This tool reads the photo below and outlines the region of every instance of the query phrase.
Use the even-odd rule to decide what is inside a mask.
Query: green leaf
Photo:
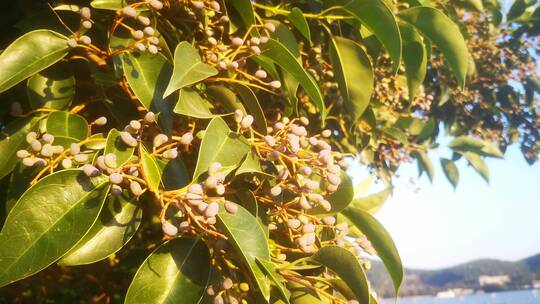
[[[258,99],[255,93],[247,86],[238,84],[239,85],[235,85],[235,88],[247,111],[250,114],[254,117],[254,128],[263,134],[267,134],[267,123],[265,115],[261,107]]]
[[[439,10],[429,7],[414,7],[401,11],[398,15],[400,19],[412,25],[423,35],[429,39],[438,46],[446,58],[456,77],[461,87],[465,85],[466,76],[468,67],[469,57],[467,46],[461,33],[459,28],[452,20]]]
[[[244,114],[248,114],[247,113],[242,102],[238,99],[236,94],[232,90],[227,87],[223,85],[213,85],[207,87],[206,94],[216,103],[221,104],[228,113],[233,113],[236,109],[240,109]]]
[[[161,179],[165,190],[174,190],[182,188],[188,185],[190,181],[190,177],[185,165],[181,159],[178,157],[172,160],[162,159],[155,159],[160,169]]]
[[[481,175],[484,180],[488,183],[489,183],[489,169],[486,164],[478,154],[470,152],[467,152],[463,154],[467,160],[472,167],[474,168],[477,173]]]
[[[202,140],[198,156],[197,163],[193,177],[193,180],[197,180],[203,173],[207,171],[210,164],[214,162],[220,162],[225,169],[229,172],[237,168],[241,163],[245,156],[250,150],[249,146],[238,134],[231,132],[225,121],[221,118],[218,117],[213,119],[208,125]]]
[[[269,261],[263,260],[259,258],[255,258],[257,263],[264,271],[269,277],[274,284],[286,303],[290,303],[289,301],[290,293],[281,282],[283,279],[277,272],[275,267],[273,263]]]
[[[336,36],[331,39],[330,58],[332,62],[338,83],[339,88],[348,114],[353,118],[351,120],[353,124],[363,113],[369,104],[374,86],[374,77],[371,63],[367,55],[361,47],[361,46],[352,40]]]
[[[348,12],[356,18],[371,32],[375,35],[380,42],[384,45],[393,61],[395,70],[399,67],[401,60],[402,44],[399,28],[393,13],[383,1],[379,0],[353,0],[344,7]]]
[[[40,170],[40,168],[30,167],[24,166],[21,161],[17,165],[11,174],[9,178],[9,185],[6,191],[5,209],[7,215],[12,208],[22,195],[30,186],[30,184],[33,179]]]
[[[264,231],[258,223],[256,218],[247,210],[241,206],[238,206],[238,210],[236,214],[231,214],[226,211],[224,207],[224,202],[220,202],[220,211],[217,217],[217,226],[220,232],[224,233],[228,238],[229,243],[235,248],[236,252],[244,262],[248,268],[258,287],[265,299],[269,299],[270,293],[269,286],[265,275],[256,262],[256,258],[266,261],[270,259],[268,244]]]
[[[37,129],[39,121],[44,117],[23,117],[15,120],[9,123],[0,133],[0,159],[3,159],[0,162],[0,179],[8,175],[15,167],[18,161],[16,154],[18,150],[28,147],[26,140],[26,134],[33,130]]]
[[[89,4],[94,8],[99,9],[103,9],[108,10],[117,11],[121,9],[127,5],[129,3],[125,1],[127,0],[94,0]],[[145,6],[139,6],[136,11],[145,11],[149,9]]]
[[[119,196],[109,195],[104,207],[101,212],[97,220],[87,233],[59,262],[60,265],[77,265],[90,264],[104,259],[120,250],[133,237],[140,225],[142,217],[142,208],[136,204],[135,199],[129,197],[127,192]]]
[[[445,175],[454,188],[455,189],[456,188],[459,181],[459,172],[457,167],[453,161],[445,158],[441,158],[440,161]]]
[[[71,169],[58,172],[45,177],[25,192],[12,209],[7,218],[4,227],[0,233],[0,243],[9,245],[0,246],[0,286],[4,286],[10,283],[29,276],[47,267],[68,252],[86,233],[94,223],[101,209],[108,190],[108,182],[104,176],[89,178],[79,169]]]
[[[483,0],[461,0],[458,2],[462,2],[464,7],[471,8],[479,12],[484,12],[484,7],[482,1]]]
[[[432,163],[429,157],[426,152],[422,151],[416,151],[411,154],[417,159],[420,173],[421,174],[425,170],[431,182],[433,182],[434,174],[434,168]]]
[[[125,52],[121,57],[124,74],[131,88],[146,110],[159,113],[158,122],[167,134],[171,131],[172,126],[174,102],[173,101],[162,97],[166,87],[166,84],[169,80],[172,74],[172,67],[164,55],[160,53],[153,55],[148,52],[136,53]]]
[[[46,123],[46,128],[47,132],[55,136],[69,137],[74,138],[79,140],[83,140],[87,138],[89,133],[89,127],[85,118],[79,115],[74,114],[64,111],[59,111],[53,112],[48,116]]]
[[[330,302],[328,298],[321,296],[313,289],[293,281],[287,282],[287,288],[291,291],[290,304],[329,304]]]
[[[510,8],[508,13],[507,16],[507,20],[510,21],[519,18],[525,11],[527,7],[527,6],[524,0],[515,0]]]
[[[208,248],[202,241],[190,238],[177,238],[163,244],[150,254],[138,270],[134,278],[129,287],[124,303],[128,304],[135,303],[144,303],[153,304],[172,303],[184,304],[199,303],[205,292],[206,286],[210,276],[210,254]]]
[[[113,128],[109,132],[106,140],[106,144],[104,152],[104,155],[111,153],[116,154],[116,160],[118,167],[120,167],[130,160],[133,155],[135,148],[129,146],[125,144],[121,138],[119,131]]]
[[[306,19],[303,14],[302,10],[296,7],[292,8],[288,17],[294,27],[310,42],[311,42],[311,35],[309,25]]]
[[[327,199],[330,203],[332,207],[331,211],[325,211],[322,207],[318,206],[308,211],[308,213],[313,214],[321,215],[326,214],[334,214],[339,212],[346,208],[351,202],[354,196],[354,189],[351,178],[349,176],[346,172],[342,171],[341,174],[341,182],[336,191],[330,195]]]
[[[23,80],[43,70],[57,62],[67,55],[69,50],[66,37],[58,33],[47,30],[36,30],[23,35],[6,48],[0,55],[0,65],[2,68],[2,73],[0,73],[0,92],[3,92],[14,86]]]
[[[393,192],[393,188],[390,187],[378,192],[365,197],[354,198],[351,203],[349,207],[357,208],[367,212],[371,214],[375,214],[383,205],[388,198]]]
[[[253,8],[250,0],[236,0],[234,1],[227,1],[227,5],[229,5],[233,7],[240,16],[246,28],[247,28],[252,25],[255,21],[255,17]]]
[[[408,144],[408,140],[406,135],[404,132],[397,128],[393,127],[390,127],[382,129],[383,132],[393,138],[399,141],[401,144],[406,145]]]
[[[392,279],[396,294],[398,294],[403,278],[403,268],[400,256],[392,239],[384,227],[371,215],[367,212],[357,208],[348,208],[341,213],[350,220],[369,240],[376,251],[378,256],[383,262]]]
[[[181,115],[203,119],[209,119],[222,115],[217,115],[212,113],[214,106],[213,104],[204,98],[196,91],[188,88],[184,88],[179,91],[179,96],[178,101],[174,109],[174,112]]]
[[[71,72],[63,66],[61,69],[58,65],[36,74],[28,79],[27,86],[27,93],[30,104],[33,109],[45,108],[61,110],[66,108],[71,102],[75,94],[75,78]]]
[[[348,286],[353,292],[357,300],[361,303],[369,303],[369,288],[366,276],[362,267],[359,263],[357,259],[352,253],[345,249],[337,246],[324,246],[317,253],[313,255],[311,259],[320,264],[330,269],[338,275]]]
[[[483,140],[469,137],[465,136],[460,136],[451,141],[448,145],[451,148],[456,151],[463,152],[473,152],[480,155],[494,157],[499,158],[503,158],[503,154],[499,149],[488,142]]]
[[[322,93],[317,83],[308,73],[301,64],[296,59],[294,55],[281,43],[273,39],[271,39],[264,45],[263,54],[259,57],[267,58],[269,59],[293,76],[300,84],[304,89],[310,98],[310,101],[313,102],[321,114],[321,120],[324,121],[326,116],[326,109]]]
[[[209,77],[216,75],[218,72],[215,68],[207,64],[201,62],[200,56],[197,50],[192,45],[185,41],[178,44],[175,50],[174,57],[174,67],[173,74],[167,87],[163,95],[164,98],[168,96],[177,90],[201,81]]]
[[[157,156],[152,156],[146,149],[144,146],[140,145],[140,151],[139,149],[142,175],[147,184],[149,190],[157,195],[159,190],[159,187],[161,183],[161,175],[162,171],[161,171],[160,167],[155,158]]]
[[[400,21],[399,25],[403,40],[403,60],[405,67],[405,71],[409,93],[409,98],[411,102],[416,95],[417,95],[426,75],[427,65],[427,53],[425,44],[420,34],[415,30],[413,26]]]

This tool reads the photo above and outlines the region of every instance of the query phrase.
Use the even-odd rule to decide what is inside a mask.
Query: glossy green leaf
[[[163,244],[150,254],[138,270],[132,282],[129,287],[124,303],[128,304],[135,303],[160,304],[170,303],[181,304],[199,303],[205,292],[206,286],[210,276],[210,254],[208,248],[202,241],[190,238],[177,238]]]
[[[332,303],[327,298],[320,295],[314,290],[296,282],[292,281],[287,283],[287,288],[291,291],[290,302],[292,304],[327,304]]]
[[[392,279],[396,293],[397,295],[403,279],[403,268],[400,256],[392,239],[384,227],[371,215],[367,212],[357,208],[348,208],[341,213],[350,220],[369,240],[376,251],[378,256],[383,262]]]
[[[404,132],[397,128],[393,127],[390,127],[382,129],[383,132],[393,138],[399,141],[401,144],[405,145],[409,144],[408,143],[407,135]]]
[[[330,269],[338,275],[348,286],[353,292],[357,300],[361,303],[369,303],[369,288],[366,276],[362,267],[356,257],[352,253],[345,249],[337,246],[324,246],[310,258],[320,264]]]
[[[25,166],[20,161],[16,166],[9,178],[9,186],[6,191],[5,210],[7,215],[12,208],[22,195],[29,187],[30,189],[30,184],[33,179],[40,170],[40,168],[33,167],[29,167]]]
[[[256,258],[256,262],[265,273],[269,276],[270,280],[274,283],[277,288],[278,291],[281,295],[286,303],[290,303],[289,301],[290,293],[285,287],[282,282],[283,278],[278,274],[274,265],[272,262],[260,259],[261,258]]]
[[[417,159],[420,174],[425,171],[427,174],[431,182],[433,182],[434,174],[434,168],[432,163],[427,153],[422,151],[416,151],[411,154]]]
[[[172,127],[174,102],[172,100],[163,98],[163,93],[172,74],[172,66],[163,54],[159,53],[154,55],[148,52],[138,53],[133,53],[125,52],[121,57],[124,74],[131,88],[144,107],[149,111],[153,111],[155,114],[159,113],[158,122],[165,132],[169,133]]]
[[[409,100],[411,100],[417,95],[426,75],[427,65],[427,53],[425,44],[420,34],[415,30],[413,26],[400,21],[399,26],[403,41],[403,60],[405,67],[405,71],[409,93]]]
[[[341,176],[341,182],[336,191],[326,198],[330,203],[332,207],[331,211],[326,211],[320,206],[314,208],[308,211],[308,213],[320,215],[325,214],[334,214],[339,212],[346,208],[351,202],[354,196],[354,189],[351,178],[346,172],[342,171]]]
[[[227,5],[230,6],[236,10],[236,11],[240,16],[246,28],[252,25],[255,21],[255,17],[253,8],[250,0],[236,0],[234,1],[226,2]]]
[[[306,19],[303,14],[302,10],[296,7],[292,8],[288,17],[292,24],[307,40],[311,42],[311,35],[309,25]]]
[[[304,68],[296,59],[294,55],[281,43],[273,39],[269,39],[268,43],[264,44],[263,54],[259,57],[268,58],[283,69],[292,75],[300,84],[304,89],[310,98],[310,101],[316,106],[320,113],[322,121],[324,121],[326,116],[326,108],[322,94],[322,93],[317,83],[308,73]]]
[[[465,152],[473,152],[480,155],[501,158],[503,158],[503,155],[501,151],[490,143],[486,141],[466,136],[460,136],[451,141],[448,145],[451,148],[456,151]]]
[[[207,87],[206,93],[214,102],[222,105],[225,110],[229,113],[233,113],[235,110],[240,109],[244,114],[248,114],[247,113],[242,102],[238,99],[237,94],[227,87],[223,85],[213,85]]]
[[[346,38],[335,36],[331,41],[330,56],[339,87],[347,112],[351,117],[352,124],[361,116],[369,104],[374,86],[374,77],[371,63],[367,55],[361,47],[361,46],[352,40]]]
[[[265,115],[262,109],[256,94],[247,86],[238,84],[240,85],[235,85],[235,88],[247,111],[250,114],[254,117],[254,126],[256,130],[263,134],[267,134],[267,123]]]
[[[106,141],[105,149],[103,154],[105,155],[111,153],[116,154],[116,160],[118,167],[120,167],[130,160],[133,155],[135,148],[127,145],[123,142],[120,136],[120,132],[114,128],[109,131]]]
[[[119,196],[109,195],[102,210],[97,220],[87,233],[59,262],[60,265],[77,265],[90,264],[104,259],[120,250],[133,236],[140,225],[142,218],[142,209],[127,192]]]
[[[238,210],[236,214],[231,214],[226,211],[224,207],[224,202],[220,202],[220,211],[217,217],[217,226],[220,232],[224,233],[227,237],[231,245],[235,248],[236,252],[248,268],[257,285],[259,290],[264,297],[268,299],[270,295],[270,291],[268,281],[263,271],[256,263],[256,258],[267,261],[270,260],[270,255],[267,241],[265,233],[258,223],[256,218],[247,210],[241,206],[238,206]]]
[[[190,183],[190,177],[188,171],[180,157],[174,158],[176,159],[168,160],[163,158],[159,158],[155,159],[157,164],[160,168],[161,180],[165,190],[174,190],[182,188],[186,186]]]
[[[54,68],[50,68],[34,75],[28,79],[27,86],[27,93],[30,104],[33,109],[41,108],[45,108],[61,110],[66,108],[71,102],[75,94],[75,79],[72,73],[64,66],[57,66]]]
[[[103,9],[108,10],[117,11],[121,9],[127,5],[129,3],[125,1],[127,0],[94,0],[89,4],[94,8],[99,9]],[[140,6],[136,8],[139,11],[144,11],[149,9],[145,6]]]
[[[440,161],[445,175],[454,188],[455,189],[456,188],[459,181],[459,172],[457,167],[453,161],[445,158],[441,158]]]
[[[460,0],[460,2],[462,2],[465,7],[474,9],[475,10],[479,12],[483,12],[484,11],[484,7],[482,1],[483,0]]]
[[[510,21],[519,18],[525,11],[527,7],[525,0],[515,0],[509,10],[507,16],[507,20]]]
[[[146,149],[146,148],[141,145],[139,150],[142,173],[142,175],[147,184],[149,190],[153,193],[158,194],[160,183],[161,185],[161,170],[159,165],[156,160],[156,156],[152,156]]]
[[[207,171],[210,164],[214,162],[220,162],[224,168],[229,172],[237,168],[241,163],[245,156],[250,150],[249,145],[242,140],[240,136],[235,133],[231,132],[225,121],[221,118],[217,117],[210,122],[206,130],[200,146],[197,163],[193,177],[193,180],[197,180],[203,173]]]
[[[488,183],[489,183],[489,169],[485,162],[484,161],[478,154],[471,152],[466,152],[464,155],[467,160],[469,163],[482,178]]]
[[[67,55],[69,50],[66,37],[58,33],[47,30],[37,30],[28,33],[20,37],[7,47],[0,55],[0,65],[2,68],[2,73],[0,73],[0,93],[7,90],[23,80],[43,70],[57,62]]]
[[[18,161],[16,154],[18,150],[26,148],[28,145],[25,138],[27,133],[37,129],[38,124],[42,117],[23,117],[15,120],[7,125],[0,133],[0,160],[0,179],[9,174],[15,167]]]
[[[213,104],[204,98],[196,91],[188,88],[184,88],[179,91],[179,97],[174,110],[175,113],[187,116],[192,117],[203,119],[210,119],[215,117],[220,116],[212,113],[214,106]]]
[[[60,258],[74,246],[86,233],[94,223],[102,207],[108,188],[107,179],[103,176],[92,178],[87,177],[81,170],[71,169],[57,172],[42,179],[22,195],[9,214],[0,235],[0,244],[11,244],[7,246],[0,246],[0,287],[31,275],[45,268]]]
[[[460,86],[464,87],[468,68],[469,56],[467,46],[459,28],[452,20],[439,10],[429,7],[414,7],[401,11],[398,15],[400,19],[412,25],[423,35],[432,41],[442,52],[446,58],[456,77]]]
[[[379,0],[353,0],[347,4],[344,8],[357,19],[371,32],[375,35],[380,42],[384,45],[393,61],[396,72],[401,62],[402,43],[399,28],[393,13],[383,1]]]
[[[53,112],[48,116],[46,123],[46,128],[47,132],[55,136],[71,137],[80,140],[85,140],[88,136],[89,128],[87,122],[85,118],[79,115],[75,114],[71,114],[65,111],[59,111]]]
[[[262,166],[261,161],[259,157],[254,151],[250,151],[245,157],[241,164],[236,171],[235,175],[246,174],[258,174],[264,176],[268,178],[274,178],[274,176],[265,172]]]
[[[381,208],[388,198],[393,192],[393,188],[389,187],[379,192],[363,197],[354,198],[351,203],[349,207],[357,208],[367,212],[371,214],[375,214]]]
[[[168,96],[177,90],[201,81],[209,77],[216,75],[218,72],[215,68],[207,64],[201,62],[200,56],[197,50],[192,45],[184,41],[178,44],[175,50],[174,57],[174,68],[172,76],[163,95],[164,98]]]

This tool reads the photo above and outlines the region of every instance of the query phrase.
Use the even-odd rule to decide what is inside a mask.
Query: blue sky
[[[434,182],[432,186],[425,174],[412,185],[409,180],[410,177],[417,177],[416,163],[403,165],[398,172],[400,176],[395,182],[394,195],[386,203],[376,216],[391,234],[397,246],[405,266],[414,268],[435,269],[457,264],[480,258],[494,258],[508,260],[516,260],[540,252],[540,164],[529,166],[522,157],[518,146],[510,146],[505,155],[505,160],[487,159],[491,178],[489,186],[463,159],[457,162],[460,174],[460,182],[455,192],[444,175],[439,163],[439,155],[448,158],[451,154],[446,147],[429,153],[436,169]],[[356,184],[366,177],[366,169],[355,163],[349,170]],[[381,185],[374,185],[371,190],[381,189]]]

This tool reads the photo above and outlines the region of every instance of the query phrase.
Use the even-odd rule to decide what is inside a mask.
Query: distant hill
[[[516,289],[531,283],[534,280],[540,279],[540,254],[538,254],[519,261],[513,262],[491,259],[482,259],[438,270],[405,269],[405,278],[400,291],[400,296],[427,295],[435,294],[439,291],[451,288],[465,288],[482,289],[488,291],[495,289],[501,289],[501,286],[479,286],[478,277],[482,275],[507,275],[511,278],[511,282],[504,287],[504,289]],[[371,270],[368,272],[368,276],[378,294],[384,297],[391,297],[394,295],[392,283],[382,263],[377,261],[373,261]]]

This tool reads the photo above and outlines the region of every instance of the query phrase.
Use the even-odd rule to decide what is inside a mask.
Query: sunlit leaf
[[[307,40],[311,42],[311,35],[309,25],[306,19],[303,14],[302,10],[296,7],[292,8],[288,17],[294,26]]]
[[[105,155],[111,153],[116,155],[116,162],[119,168],[132,158],[134,152],[134,148],[127,145],[123,142],[120,136],[120,132],[115,129],[111,129],[107,137],[105,149],[103,154]]]
[[[27,86],[27,93],[30,104],[34,109],[43,108],[47,108],[61,110],[66,108],[71,102],[75,94],[75,79],[72,73],[65,68],[67,67],[58,65],[34,75],[28,79]]]
[[[156,156],[152,156],[146,149],[142,144],[139,151],[140,155],[142,176],[147,183],[147,185],[150,191],[157,194],[159,190],[159,187],[161,183],[161,170],[156,160]]]
[[[59,136],[75,138],[79,140],[83,140],[87,138],[89,131],[87,122],[85,118],[79,115],[63,111],[56,111],[58,112],[53,112],[48,116],[46,126],[47,132],[55,136]]]
[[[459,172],[457,167],[453,161],[445,158],[441,158],[440,161],[445,175],[455,189],[456,188],[459,181]]]
[[[371,214],[375,214],[381,208],[393,191],[393,188],[389,187],[379,192],[363,197],[354,198],[349,206],[363,210]]]
[[[0,287],[31,275],[43,269],[56,261],[72,248],[86,233],[94,223],[103,205],[104,199],[108,189],[107,179],[102,176],[91,178],[87,177],[80,169],[71,169],[55,173],[42,179],[22,195],[9,214],[0,235],[0,244],[11,244],[7,246],[0,246]]]
[[[0,93],[7,90],[23,80],[43,70],[57,62],[67,55],[69,50],[66,37],[58,33],[47,30],[37,30],[28,33],[20,37],[7,47],[0,55],[0,65],[2,68],[2,73],[0,73]]]
[[[208,281],[210,276],[210,254],[208,248],[202,241],[190,238],[177,238],[163,244],[150,254],[138,270],[128,290],[124,303],[128,304],[135,303],[146,303],[151,304],[174,303],[184,304],[198,303],[203,296]]]
[[[417,95],[426,75],[427,61],[428,60],[427,55],[426,47],[420,34],[410,25],[401,21],[399,24],[403,42],[403,60],[405,67],[405,71],[407,78],[407,83],[409,91],[409,99],[412,101],[415,96]]]
[[[212,111],[214,108],[213,104],[204,98],[196,91],[188,88],[184,88],[179,91],[179,97],[174,110],[175,113],[187,116],[192,117],[203,119],[210,119],[221,115],[212,114]]]
[[[485,162],[484,161],[478,154],[471,152],[467,152],[463,154],[469,163],[482,178],[488,183],[489,183],[489,169]]]

